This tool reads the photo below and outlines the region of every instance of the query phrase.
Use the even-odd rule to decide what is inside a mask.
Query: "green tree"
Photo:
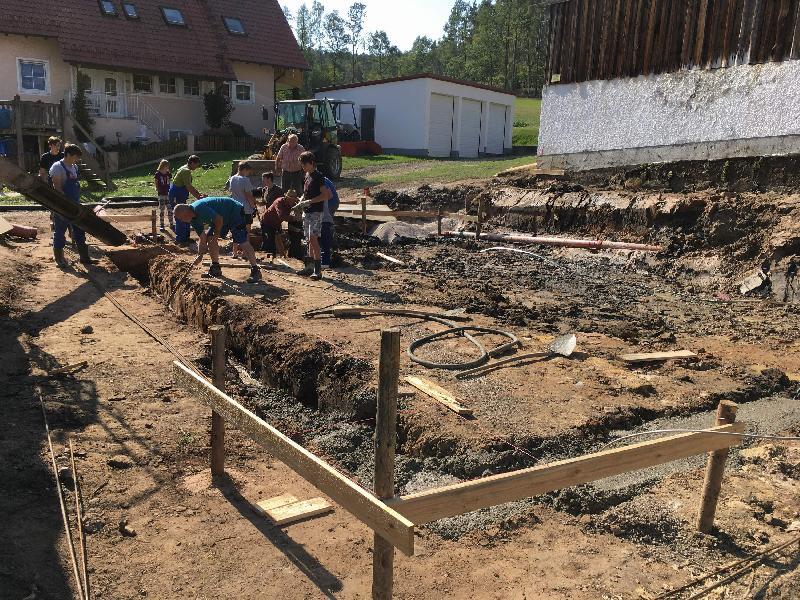
[[[309,29],[310,21],[310,13],[304,2],[298,9],[295,18],[295,32],[299,44],[304,53],[308,52],[309,47],[310,33]]]
[[[205,120],[210,129],[218,129],[229,123],[231,114],[233,109],[229,95],[224,93],[221,85],[204,95]]]
[[[72,103],[72,116],[75,122],[79,124],[83,129],[91,135],[94,122],[89,113],[87,95],[91,88],[91,77],[82,71],[78,71],[76,81],[76,91]],[[79,142],[85,142],[89,140],[79,129],[76,133]]]
[[[311,42],[310,47],[321,50],[322,46],[324,22],[324,16],[325,12],[324,5],[318,0],[314,0],[311,7],[310,13],[309,30],[310,28]],[[313,40],[317,40],[315,45]]]
[[[337,67],[342,56],[350,44],[350,40],[346,30],[346,22],[339,16],[338,11],[334,10],[326,15],[324,20],[325,42],[325,46],[328,52],[332,69],[332,78],[331,82],[334,84],[338,83],[337,72]]]
[[[389,56],[396,47],[393,47],[386,32],[382,30],[373,32],[369,35],[368,48],[369,53],[373,58],[377,60],[377,68],[376,73],[378,78],[382,78],[386,77],[387,66]]]
[[[293,16],[291,10],[288,5],[284,5],[282,8],[284,14],[288,24],[291,25],[293,21]]]
[[[354,82],[359,78],[357,73],[358,53],[359,46],[362,42],[362,37],[364,26],[364,19],[366,11],[366,5],[360,2],[356,2],[349,7],[346,23],[351,50],[351,81]]]

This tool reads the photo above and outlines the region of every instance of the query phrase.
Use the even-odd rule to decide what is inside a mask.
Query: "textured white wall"
[[[800,60],[758,65],[745,65],[706,71],[689,71],[653,76],[548,86],[543,93],[539,146],[539,154],[560,154],[593,151],[800,134]]]

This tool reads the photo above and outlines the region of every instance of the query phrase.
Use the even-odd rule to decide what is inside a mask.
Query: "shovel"
[[[569,357],[575,350],[577,342],[575,334],[565,334],[554,339],[548,347],[548,352],[537,352],[518,355],[468,370],[457,373],[456,378],[461,379],[478,374],[482,374],[511,363],[536,358],[548,359],[558,356]]]

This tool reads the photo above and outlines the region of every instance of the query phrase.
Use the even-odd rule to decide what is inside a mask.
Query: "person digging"
[[[299,275],[308,276],[316,281],[322,278],[320,238],[322,227],[324,203],[332,198],[332,194],[325,184],[323,175],[317,169],[315,155],[311,152],[304,152],[300,157],[300,163],[305,175],[303,200],[297,204],[295,208],[303,210],[303,230],[307,240],[309,257],[314,262],[298,272]]]
[[[198,256],[195,262],[199,264],[207,249],[210,254],[212,262],[208,271],[203,277],[210,278],[222,277],[222,271],[219,261],[219,240],[224,238],[230,230],[234,242],[238,244],[251,266],[251,271],[246,283],[256,283],[262,279],[261,271],[257,265],[255,252],[248,238],[244,208],[242,204],[229,197],[209,197],[187,204],[178,204],[174,210],[174,219],[193,227],[199,236]]]

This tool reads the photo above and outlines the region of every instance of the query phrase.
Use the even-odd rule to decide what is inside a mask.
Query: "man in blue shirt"
[[[174,219],[192,226],[200,237],[198,248],[198,263],[208,248],[212,261],[208,273],[203,277],[216,278],[221,277],[222,271],[219,262],[219,249],[218,240],[226,237],[231,232],[234,243],[238,244],[251,266],[251,272],[247,283],[256,283],[262,279],[261,272],[256,262],[255,251],[249,242],[244,208],[241,203],[229,197],[208,197],[189,204],[178,204],[174,210]]]

